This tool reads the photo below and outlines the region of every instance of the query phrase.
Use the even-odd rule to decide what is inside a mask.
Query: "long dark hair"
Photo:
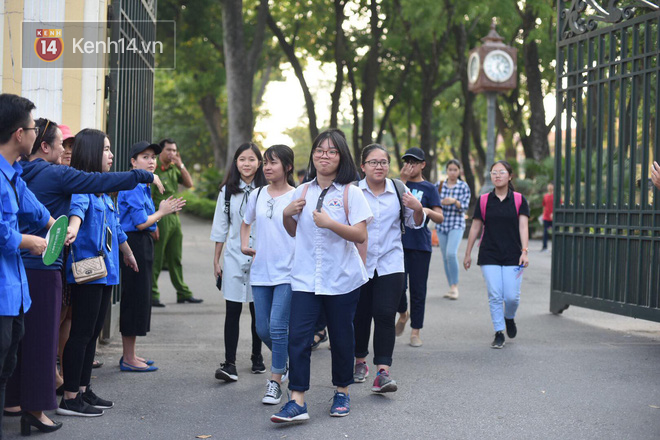
[[[236,194],[242,192],[239,185],[240,185],[241,175],[238,169],[237,164],[238,157],[246,150],[251,149],[255,154],[259,162],[259,166],[254,177],[253,182],[257,188],[267,184],[263,171],[263,159],[261,153],[258,148],[254,143],[249,142],[241,145],[236,151],[233,157],[232,163],[230,164],[225,178],[219,188],[221,189],[226,185],[226,190],[229,195]]]
[[[39,134],[36,138],[31,151],[30,155],[34,155],[40,150],[42,142],[46,142],[48,145],[52,146],[55,140],[58,124],[45,118],[40,118],[35,121],[35,126],[39,128]]]
[[[498,164],[500,164],[504,166],[510,176],[513,177],[513,169],[510,164],[506,161],[505,160],[501,160],[496,162],[491,166],[489,171],[492,171],[493,167]],[[512,183],[512,179],[508,181],[508,187],[511,191],[515,191],[514,187]]]
[[[323,141],[328,140],[338,149],[340,157],[340,162],[338,166],[337,173],[334,182],[341,184],[347,184],[356,180],[359,176],[357,168],[354,162],[344,134],[341,130],[332,128],[325,131],[319,134],[314,141],[310,153],[307,171],[306,180],[313,180],[317,175],[317,171],[313,163],[313,158],[314,152],[320,145]]]
[[[103,167],[102,160],[104,148],[104,142],[107,136],[104,132],[100,130],[87,128],[82,130],[76,134],[72,149],[72,154],[70,166],[79,170],[90,172],[103,172]]]
[[[272,161],[276,158],[280,161],[285,172],[287,183],[291,186],[295,186],[295,182],[293,178],[294,166],[294,151],[289,147],[282,144],[277,144],[270,147],[265,151],[264,156],[267,160]]]

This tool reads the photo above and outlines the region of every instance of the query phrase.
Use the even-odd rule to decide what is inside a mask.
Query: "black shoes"
[[[88,404],[98,409],[111,409],[114,405],[112,401],[106,400],[99,397],[92,391],[90,386],[88,386],[82,396],[83,401]]]
[[[84,401],[81,393],[78,393],[74,399],[68,399],[62,398],[59,406],[56,412],[60,415],[87,417],[96,417],[104,415],[104,411],[88,404],[88,403]]]
[[[176,302],[180,304],[185,303],[197,304],[203,302],[203,299],[194,298],[193,296],[186,298],[178,298]]]
[[[504,335],[502,331],[499,331],[495,333],[495,337],[491,345],[491,348],[498,349],[500,349],[504,347],[505,343],[505,339]]]
[[[262,374],[266,372],[266,368],[263,360],[263,356],[261,354],[255,355],[253,354],[251,357],[252,362],[252,366],[251,370],[253,374]]]
[[[152,307],[157,307],[162,308],[166,307],[166,305],[162,303],[157,299],[152,299],[151,304]]]
[[[21,418],[21,436],[27,436],[31,435],[31,427],[35,427],[40,431],[45,433],[54,432],[62,427],[62,423],[54,421],[52,425],[45,424],[33,415],[31,413],[25,412]]]
[[[507,336],[511,339],[515,338],[517,334],[517,327],[514,321],[514,319],[506,319],[505,317],[506,330]]]
[[[219,380],[223,380],[227,382],[233,382],[237,381],[238,377],[236,367],[234,364],[228,363],[222,363],[215,373],[215,378]]]

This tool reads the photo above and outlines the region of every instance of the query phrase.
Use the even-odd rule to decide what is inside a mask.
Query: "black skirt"
[[[124,336],[145,336],[150,330],[152,277],[154,253],[153,239],[148,231],[140,231],[138,232],[127,232],[128,242],[138,264],[139,272],[135,272],[121,260],[121,276],[120,321],[120,333]]]

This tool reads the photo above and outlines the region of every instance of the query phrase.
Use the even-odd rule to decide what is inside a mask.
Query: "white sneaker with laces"
[[[280,384],[273,380],[268,380],[267,385],[267,389],[265,394],[262,400],[262,403],[272,405],[279,404],[281,400],[282,394]]]

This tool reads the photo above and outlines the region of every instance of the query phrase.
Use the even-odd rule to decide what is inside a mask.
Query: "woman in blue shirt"
[[[136,355],[136,336],[145,336],[150,329],[152,275],[154,251],[154,245],[151,233],[156,230],[156,222],[166,215],[180,211],[185,204],[185,199],[170,197],[160,203],[158,211],[156,211],[151,195],[151,188],[146,184],[140,184],[132,190],[119,192],[118,199],[121,227],[128,237],[127,241],[134,253],[140,272],[132,272],[122,263],[122,290],[120,306],[120,331],[122,335],[123,355],[120,361],[120,370],[128,372],[146,372],[155,371],[159,368],[150,364],[154,363]],[[131,164],[133,168],[154,172],[156,165],[156,157],[161,151],[159,144],[151,144],[142,140],[131,147]]]
[[[103,326],[113,286],[119,283],[119,250],[123,253],[124,263],[137,272],[138,268],[135,258],[128,244],[126,235],[121,228],[117,211],[111,198],[106,194],[77,194],[72,197],[69,216],[72,232],[78,236],[71,247],[71,253],[67,263],[67,281],[71,287],[72,321],[70,335],[65,347],[63,357],[64,395],[56,412],[61,415],[92,417],[103,415],[103,409],[112,408],[113,402],[97,397],[90,387],[91,373],[97,338]],[[90,172],[108,172],[114,162],[109,140],[103,131],[92,129],[84,129],[75,136],[71,167]],[[103,254],[107,272],[105,277],[82,284],[77,284],[72,271],[72,263]]]

